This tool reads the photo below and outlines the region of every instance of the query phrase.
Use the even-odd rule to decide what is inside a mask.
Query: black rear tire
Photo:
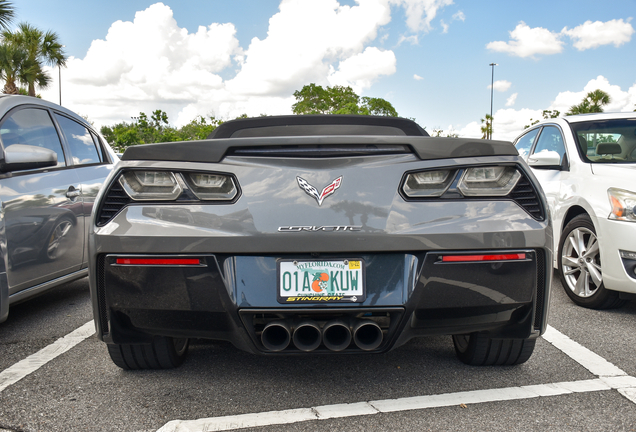
[[[529,359],[533,352],[536,339],[493,339],[478,333],[474,333],[466,335],[453,335],[453,340],[457,357],[465,364],[478,366],[505,365],[515,365],[524,363]]]
[[[178,339],[168,337],[156,336],[151,344],[107,344],[109,354],[113,362],[119,367],[126,370],[153,369],[168,369],[177,367],[181,365],[186,357],[189,344],[188,338]]]

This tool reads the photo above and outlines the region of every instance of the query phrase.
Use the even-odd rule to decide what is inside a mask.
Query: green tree
[[[15,17],[15,12],[12,3],[6,0],[0,0],[0,28],[8,29],[8,25],[12,22]]]
[[[560,111],[556,110],[543,110],[542,113],[543,119],[558,118],[560,114]],[[525,125],[524,128],[525,129],[533,125],[538,123],[540,120],[535,120],[531,118],[530,121],[531,122],[529,125]]]
[[[180,140],[200,140],[205,139],[223,122],[210,115],[207,119],[200,115],[194,119],[179,130]]]
[[[20,48],[10,44],[4,43],[0,45],[0,78],[4,80],[5,84],[3,88],[3,93],[8,94],[19,94],[20,91],[19,84],[26,84],[27,56],[26,51]]]
[[[397,117],[398,114],[393,105],[384,99],[378,98],[362,97],[362,107],[368,110],[369,115],[386,116]]]
[[[25,68],[24,75],[28,88],[28,92],[30,96],[36,96],[35,87],[47,88],[52,78],[43,71],[45,65],[62,67],[66,65],[67,58],[64,52],[62,44],[59,41],[59,36],[54,32],[50,31],[44,32],[33,26],[27,23],[21,23],[15,32],[6,30],[1,34],[5,43],[23,50],[27,53],[27,59],[23,66]]]
[[[603,112],[603,107],[611,102],[611,97],[605,92],[597,88],[596,90],[589,92],[580,104],[571,106],[566,115],[572,115],[588,113],[596,113]]]
[[[485,119],[481,119],[482,126],[480,127],[482,134],[483,134],[481,139],[490,139],[492,138],[493,130],[493,118],[490,114],[486,114]]]
[[[397,112],[393,106],[387,101],[381,98],[361,97],[355,93],[351,87],[338,86],[322,88],[324,87],[312,83],[305,86],[300,90],[294,92],[293,94],[297,102],[292,105],[292,112],[299,115],[308,114],[345,114],[368,115],[398,116]]]
[[[178,129],[170,125],[167,113],[161,110],[154,110],[149,117],[146,113],[140,112],[139,116],[132,117],[132,123],[123,122],[110,126],[104,126],[99,130],[111,146],[123,152],[128,147],[132,145],[146,144],[160,142],[169,142],[206,139],[209,134],[224,122],[212,116],[205,117],[199,116],[187,124]],[[237,118],[247,118],[246,113]]]

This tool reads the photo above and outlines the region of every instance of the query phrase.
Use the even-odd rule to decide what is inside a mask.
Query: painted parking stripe
[[[0,373],[0,392],[27,376],[58,356],[64,353],[95,333],[95,326],[92,320],[82,326],[39,351],[6,369]]]
[[[485,390],[480,390],[346,404],[338,404],[306,408],[191,420],[173,420],[162,427],[158,432],[202,432],[232,430],[254,427],[286,424],[316,420],[357,416],[458,405],[544,397],[583,392],[602,391],[614,389],[629,400],[636,403],[636,378],[628,375],[616,366],[549,326],[543,338],[600,378],[596,379]],[[0,392],[72,348],[95,333],[95,327],[92,320],[84,325],[36,353],[19,362],[0,373]]]
[[[587,369],[600,378],[588,380],[462,392],[346,404],[342,404],[305,408],[190,420],[174,420],[169,422],[156,432],[208,432],[287,424],[300,422],[413,410],[481,403],[555,396],[574,393],[615,390],[636,404],[636,378],[629,376],[623,371],[603,358],[564,335],[549,325],[543,338]]]
[[[413,410],[472,404],[553,396],[575,393],[610,390],[613,388],[601,379],[588,380],[485,390],[471,391],[357,403],[332,405],[291,410],[276,411],[210,418],[187,421],[179,420],[173,420],[162,427],[156,432],[202,432],[223,431],[266,426],[278,425],[315,420],[320,420]],[[635,382],[625,383],[636,385],[636,379]]]
[[[548,326],[543,336],[544,339],[560,350],[595,375],[600,376],[616,376],[627,375],[626,373],[597,354],[579,344],[550,326]]]

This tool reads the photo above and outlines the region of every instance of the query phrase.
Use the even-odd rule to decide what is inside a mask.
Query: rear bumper
[[[432,334],[463,334],[478,331],[487,332],[493,337],[520,338],[536,337],[545,330],[550,286],[550,252],[542,248],[484,252],[519,252],[525,254],[525,259],[493,262],[440,262],[440,256],[454,252],[386,253],[359,254],[366,267],[366,298],[363,303],[300,305],[281,304],[277,300],[276,260],[290,258],[284,255],[257,256],[208,254],[150,255],[97,254],[96,268],[91,277],[91,289],[99,339],[109,343],[147,343],[155,335],[225,340],[246,351],[257,353],[273,352],[262,344],[262,332],[267,324],[276,321],[290,327],[292,333],[299,322],[309,320],[323,330],[326,324],[337,320],[353,327],[362,320],[373,321],[382,332],[382,342],[371,352],[385,352],[404,343],[413,337]],[[169,265],[120,265],[116,258],[131,257],[195,257],[201,264],[189,266]],[[280,352],[300,352],[297,346],[292,343]],[[352,342],[343,352],[361,351]],[[330,351],[322,343],[315,351]],[[484,251],[461,251],[462,255]],[[322,254],[326,259],[339,256]],[[295,259],[310,258],[293,255]]]

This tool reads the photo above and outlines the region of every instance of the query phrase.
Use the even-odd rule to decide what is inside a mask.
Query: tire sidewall
[[[581,297],[575,294],[570,288],[565,277],[563,267],[562,261],[564,245],[571,232],[578,228],[585,228],[589,230],[598,238],[594,225],[591,219],[586,213],[575,217],[567,224],[561,234],[559,243],[558,254],[558,272],[561,283],[566,293],[571,300],[578,305],[589,308],[599,308],[604,305],[611,293],[605,288],[603,283],[599,286],[595,293],[589,297]],[[602,270],[602,255],[601,258],[601,272]]]

